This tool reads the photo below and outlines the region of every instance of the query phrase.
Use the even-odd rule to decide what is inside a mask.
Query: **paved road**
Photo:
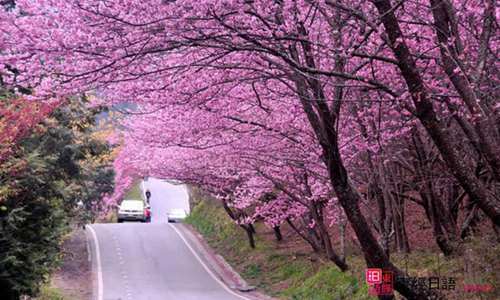
[[[151,191],[152,224],[134,223],[110,224],[100,224],[92,225],[90,230],[93,266],[96,279],[96,300],[162,300],[166,299],[177,300],[237,300],[246,299],[231,292],[214,278],[206,269],[181,237],[181,231],[178,224],[173,225],[166,223],[165,211],[172,207],[186,208],[187,202],[187,194],[182,186],[173,186],[167,183],[154,179],[150,179],[145,184]]]
[[[150,204],[152,209],[152,214],[151,223],[165,223],[167,211],[173,208],[181,208],[189,212],[188,193],[184,185],[178,185],[172,184],[163,180],[152,178],[150,178],[143,182],[143,191],[149,190],[151,194]]]

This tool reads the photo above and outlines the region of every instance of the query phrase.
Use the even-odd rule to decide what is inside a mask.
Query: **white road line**
[[[210,269],[202,260],[199,256],[186,240],[182,234],[177,230],[174,225],[168,223],[169,226],[172,227],[195,257],[208,273],[215,281],[219,284],[229,293],[241,299],[248,300],[252,300],[248,298],[238,294],[225,285]]]
[[[88,257],[88,262],[91,262],[91,251],[89,241],[87,237],[86,242],[86,246]]]
[[[97,291],[98,289],[97,296],[97,300],[102,300],[103,298],[103,284],[102,271],[100,253],[99,246],[99,242],[95,231],[91,226],[87,225],[86,227],[88,228],[91,233],[95,243],[96,258],[97,272]]]

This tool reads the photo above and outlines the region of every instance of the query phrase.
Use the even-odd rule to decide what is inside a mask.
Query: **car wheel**
[[[123,220],[122,219],[118,219],[117,222],[119,223],[123,223]]]

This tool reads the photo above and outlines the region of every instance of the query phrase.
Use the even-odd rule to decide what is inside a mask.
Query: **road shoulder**
[[[62,243],[62,263],[61,265],[52,276],[51,286],[57,289],[61,292],[65,299],[78,300],[88,300],[92,298],[91,262],[88,260],[89,256],[86,235],[83,229],[78,228],[74,230],[66,240]]]
[[[222,256],[216,254],[200,234],[189,224],[176,224],[175,227],[182,235],[201,259],[219,279],[229,288],[239,294],[249,299],[256,300],[271,300],[274,299],[257,291],[256,291],[254,287],[249,285],[225,260]]]

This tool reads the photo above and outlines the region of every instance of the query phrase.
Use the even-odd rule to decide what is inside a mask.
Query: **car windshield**
[[[144,205],[143,201],[139,200],[125,200],[121,203],[120,208],[120,209],[125,210],[143,210],[144,206]]]

